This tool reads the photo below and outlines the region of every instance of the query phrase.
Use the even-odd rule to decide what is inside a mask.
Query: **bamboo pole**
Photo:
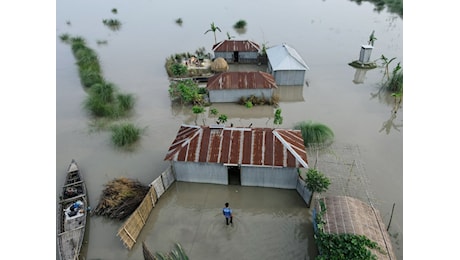
[[[391,223],[394,211],[395,205],[395,203],[393,203],[392,211],[391,214],[389,222],[387,229],[387,232],[389,230]]]

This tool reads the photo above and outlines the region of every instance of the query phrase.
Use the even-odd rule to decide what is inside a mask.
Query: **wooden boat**
[[[80,251],[84,237],[87,217],[88,202],[87,201],[86,187],[80,171],[76,161],[72,159],[67,171],[66,180],[61,192],[60,200],[58,204],[57,239],[58,253],[61,260],[75,260],[79,258]]]

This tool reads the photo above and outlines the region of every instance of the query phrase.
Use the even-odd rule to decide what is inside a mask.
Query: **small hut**
[[[260,48],[258,44],[252,41],[246,40],[225,40],[215,44],[212,49],[214,53],[215,57],[221,57],[225,59],[229,63],[254,63],[254,64],[258,63],[258,59]]]
[[[212,63],[211,66],[211,70],[215,72],[224,72],[228,71],[229,67],[225,59],[221,57],[217,57]]]
[[[203,126],[181,125],[179,130],[168,151],[164,160],[170,161],[177,181],[220,184],[229,185],[256,186],[289,189],[296,189],[298,182],[298,168],[308,168],[306,150],[300,130],[261,128],[227,127],[220,125]]]
[[[242,97],[247,97],[254,96],[258,98],[271,99],[273,95],[273,90],[277,88],[275,81],[272,75],[265,72],[257,71],[251,72],[224,72],[213,76],[209,78],[206,88],[208,89],[210,102],[239,102]]]
[[[363,201],[347,196],[329,196],[331,197],[321,198],[320,201],[323,202],[326,209],[323,216],[325,223],[323,227],[323,232],[330,234],[348,234],[363,235],[372,241],[376,242],[383,252],[372,248],[372,253],[376,255],[378,260],[388,260],[397,259],[393,251],[392,244],[390,237],[381,218],[379,211],[370,205],[363,202]],[[320,210],[319,202],[315,210],[319,212]]]
[[[268,59],[268,72],[272,74],[274,77],[278,86],[287,85],[304,85],[305,76],[306,72],[309,68],[305,62],[297,52],[296,50],[286,44],[282,44],[277,46],[271,47],[266,50]]]

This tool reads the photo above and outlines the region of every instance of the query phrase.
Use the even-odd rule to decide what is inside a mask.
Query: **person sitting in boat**
[[[71,205],[70,210],[73,211],[77,212],[80,208],[81,206],[82,208],[83,204],[81,201],[77,201],[75,202]]]
[[[74,202],[70,207],[69,206],[70,212],[68,212],[68,216],[71,217],[76,216],[79,211],[82,212],[83,210],[83,202],[79,201]]]

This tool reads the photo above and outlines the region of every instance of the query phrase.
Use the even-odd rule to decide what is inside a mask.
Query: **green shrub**
[[[305,146],[309,146],[311,144],[331,144],[334,138],[334,134],[332,130],[327,126],[323,124],[318,123],[314,123],[311,121],[306,122],[302,122],[294,126],[294,129],[301,130],[302,136],[303,137]]]
[[[234,28],[236,29],[240,29],[244,28],[247,24],[245,20],[239,20],[234,24]]]
[[[141,129],[137,127],[130,123],[123,123],[125,124],[116,125],[112,126],[112,141],[116,146],[121,147],[125,147],[130,145],[134,143],[140,138],[141,130]]]
[[[179,77],[187,75],[187,66],[184,65],[180,63],[173,63],[171,66],[170,70],[171,70],[173,75],[177,77]]]
[[[89,95],[86,99],[84,103],[84,107],[94,116],[99,117],[111,117],[113,116],[115,112],[112,105],[109,103],[103,101],[99,96],[95,95]]]

